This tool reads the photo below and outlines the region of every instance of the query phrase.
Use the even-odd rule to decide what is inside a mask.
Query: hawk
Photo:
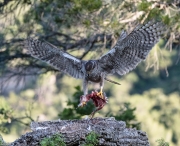
[[[84,61],[86,60],[81,60],[65,52],[52,44],[48,43],[49,42],[44,42],[30,38],[26,39],[24,43],[25,47],[29,52],[32,56],[45,62],[62,72],[66,73],[75,78],[83,79],[83,88],[84,96],[88,95],[88,82],[94,82],[100,84],[100,90],[99,94],[103,99],[103,92],[104,80],[107,80],[107,75],[118,73],[120,75],[124,75],[135,68],[142,60],[145,60],[150,51],[153,47],[158,41],[163,32],[163,25],[159,22],[150,21],[142,25],[139,25],[131,32],[128,35],[126,31],[122,32],[117,42],[114,47],[105,54],[96,60],[92,60]],[[110,80],[109,80],[109,81],[114,82]]]

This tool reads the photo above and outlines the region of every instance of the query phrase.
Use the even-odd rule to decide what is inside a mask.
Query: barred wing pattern
[[[116,45],[107,53],[101,57],[98,61],[101,68],[101,72],[103,72],[106,74],[114,74],[115,72],[119,74],[119,75],[123,75],[134,69],[142,60],[146,59],[147,56],[149,52],[158,41],[163,32],[164,28],[162,24],[159,22],[155,22],[151,21],[143,25],[139,25],[128,35],[123,31]]]
[[[25,47],[29,52],[32,56],[45,62],[52,66],[60,71],[61,71],[70,75],[75,78],[83,78],[84,75],[82,71],[83,62],[82,61],[67,53],[59,49],[55,46],[47,42],[42,42],[38,40],[34,40],[30,38],[24,42]]]

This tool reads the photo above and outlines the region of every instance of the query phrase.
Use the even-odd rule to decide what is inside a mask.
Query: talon
[[[82,106],[83,108],[86,104],[86,102],[82,102]]]
[[[98,96],[103,99],[104,99],[104,96],[102,91],[101,91],[97,93],[97,97]]]
[[[89,95],[82,95],[80,98],[80,102],[78,106],[79,107],[84,107],[90,99],[88,96]]]
[[[84,107],[86,104],[86,102],[83,102],[79,104],[78,107]]]
[[[98,95],[101,99],[105,99],[105,97],[103,93],[103,86],[101,86],[100,90],[101,91],[97,93],[97,97]]]

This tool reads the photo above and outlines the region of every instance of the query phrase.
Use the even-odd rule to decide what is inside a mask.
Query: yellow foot
[[[86,102],[83,102],[79,104],[78,107],[84,107],[86,104]]]
[[[102,91],[98,92],[97,94],[100,98],[104,99],[104,96]]]

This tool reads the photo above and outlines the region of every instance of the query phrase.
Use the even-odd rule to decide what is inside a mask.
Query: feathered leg
[[[86,97],[88,93],[88,82],[85,78],[83,81],[83,92],[84,94],[82,98],[86,98]],[[86,105],[86,102],[84,102],[83,101],[82,106]]]
[[[88,82],[85,78],[83,81],[83,91],[84,95],[87,95],[88,93]]]
[[[102,77],[100,83],[100,92],[98,93],[98,97],[99,95],[103,100],[104,98],[103,92],[104,82],[104,77]]]

